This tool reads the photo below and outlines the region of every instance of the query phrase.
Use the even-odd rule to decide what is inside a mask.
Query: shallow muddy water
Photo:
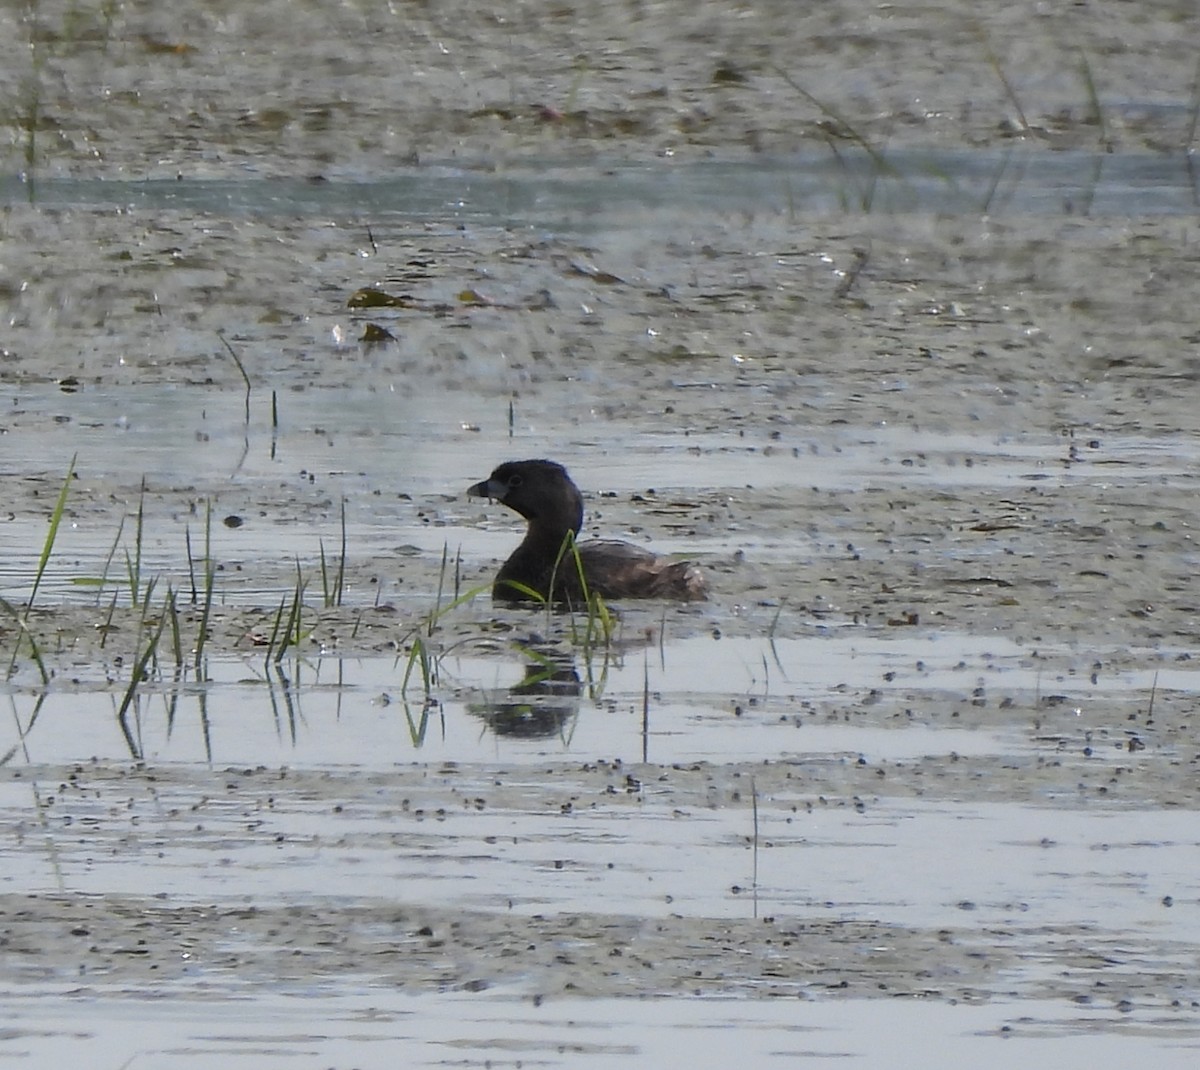
[[[836,1059],[839,1066],[867,1069],[884,1063],[909,1069],[927,1065],[915,1053],[935,1034],[947,1059],[969,1060],[972,1066],[1000,1070],[1016,1059],[1052,1058],[1065,1070],[1084,1070],[1099,1063],[1135,1060],[1149,1053],[1168,1061],[1187,1058],[1195,1037],[1172,1020],[1162,1020],[1151,1037],[1114,1015],[1070,1007],[1049,1019],[1041,1002],[949,1007],[943,1004],[834,1001],[811,1004],[692,999],[559,1001],[535,1008],[506,996],[458,994],[436,997],[378,992],[369,1007],[336,993],[282,991],[250,1003],[214,1005],[198,1001],[181,1006],[169,1001],[148,1003],[133,1022],[126,1017],[130,1004],[72,1004],[78,1026],[98,1052],[128,1050],[127,1031],[136,1026],[141,1038],[136,1060],[144,1065],[260,1067],[263,1061],[318,1061],[325,1065],[385,1066],[392,1051],[406,1050],[413,1066],[443,1066],[448,1060],[490,1064],[570,1061],[581,1065],[616,1066],[637,1054],[670,1065],[683,1058],[692,1066],[717,1067],[739,1058],[766,1067]],[[39,1000],[8,1006],[20,1019],[28,1021],[27,1043],[56,1028],[44,1012],[46,991]],[[71,1054],[76,1046],[50,1039],[41,1046],[49,1059]],[[320,1002],[321,1031],[312,1030],[313,1002]]]
[[[1195,412],[1195,7],[1189,4],[1012,7],[623,3],[576,5],[185,4],[171,9],[48,3],[0,11],[0,201],[0,431],[6,490],[0,528],[0,646],[11,661],[0,703],[0,1061],[123,1066],[682,1065],[1012,1066],[1194,1065],[1200,1041],[1195,508],[1200,425]],[[585,489],[588,533],[627,538],[701,561],[713,591],[706,603],[616,605],[609,635],[581,616],[493,606],[486,589],[521,528],[500,506],[464,496],[500,459],[554,456]],[[63,482],[69,491],[44,573],[40,561]]]
[[[1002,149],[894,151],[879,153],[850,149],[833,158],[826,152],[738,160],[623,163],[604,158],[576,166],[556,155],[511,162],[501,169],[430,162],[375,181],[332,182],[297,179],[250,180],[153,178],[135,181],[55,178],[0,184],[0,202],[15,206],[33,198],[44,207],[269,217],[366,218],[390,236],[419,236],[422,226],[496,226],[589,236],[611,226],[627,227],[634,219],[652,219],[658,227],[673,218],[685,222],[699,213],[825,214],[855,207],[887,213],[902,212],[1063,214],[1078,211],[1097,217],[1193,213],[1200,195],[1200,176],[1185,152],[1112,155],[1103,151],[1047,153],[1008,146]]]

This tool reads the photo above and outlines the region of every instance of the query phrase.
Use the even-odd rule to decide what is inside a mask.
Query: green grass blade
[[[448,563],[448,543],[444,542],[439,575],[437,592],[434,609],[427,619],[427,635],[432,636],[437,621],[441,615],[441,603],[444,591],[445,580]]]
[[[519,581],[506,579],[504,585],[531,601],[541,604],[549,604],[548,600],[542,593]],[[464,601],[487,589],[487,584],[468,592],[458,602]]]
[[[129,578],[131,605],[137,605],[140,601],[144,523],[144,503],[146,487],[145,477],[143,477],[140,490],[137,514],[135,520],[135,542],[133,558],[126,550],[126,559]]]
[[[164,605],[164,613],[169,612],[172,629],[172,647],[177,669],[183,667],[183,656],[180,626],[177,607],[177,594],[172,588],[168,586],[166,601]]]
[[[406,695],[411,676],[418,661],[424,658],[425,643],[420,636],[415,636],[413,641],[407,661],[401,687],[402,696]]]
[[[334,586],[334,606],[339,607],[343,606],[347,552],[346,507],[346,500],[344,496],[341,501],[340,524],[340,533],[341,539],[337,573]]]
[[[1111,154],[1115,148],[1107,127],[1103,107],[1100,100],[1092,69],[1086,53],[1080,50],[1080,72],[1088,98],[1092,118],[1099,128],[1100,142],[1106,152]]]
[[[191,604],[196,605],[199,600],[198,591],[196,583],[195,564],[195,560],[192,549],[190,531],[190,524],[185,527],[185,547],[188,566],[188,570],[191,593]]]
[[[245,385],[245,424],[250,425],[250,409],[252,386],[250,378],[242,362],[237,353],[221,332],[218,332],[218,337],[232,358],[240,373]]]
[[[210,499],[206,504],[205,531],[205,573],[204,598],[195,650],[194,663],[197,680],[203,679],[202,666],[213,599],[215,580],[215,563],[212,556],[211,537],[212,503]]]
[[[460,606],[487,592],[490,588],[490,584],[485,583],[469,589],[444,606],[430,614],[428,627],[432,630],[432,625],[439,621]],[[509,581],[513,588],[539,601],[543,601],[539,593],[516,581]]]
[[[1022,130],[1026,135],[1032,133],[1032,129],[1017,95],[1005,72],[987,39],[985,31],[981,27],[977,27],[977,32],[988,63],[997,77],[1010,104],[1016,113]]]
[[[322,585],[323,604],[325,608],[331,608],[333,604],[330,586],[326,555],[324,546],[323,539],[319,539],[320,572]]]
[[[125,520],[123,515],[118,523],[118,529],[105,560],[100,579],[100,588],[97,592],[97,604],[98,604],[103,587],[107,585],[110,570],[122,538]]]
[[[107,643],[108,636],[113,628],[113,620],[118,598],[118,593],[114,591],[101,632],[100,648],[104,649]]]
[[[50,526],[44,541],[29,600],[24,611],[27,620],[29,612],[32,608],[43,579],[47,565],[51,555],[65,508],[70,485],[74,472],[77,458],[76,454],[71,460],[53,511],[50,518]]]
[[[272,631],[267,644],[264,657],[268,666],[272,660],[272,654],[279,639],[283,623],[283,619],[287,606],[287,600],[286,596],[281,599],[280,605],[275,616]]]

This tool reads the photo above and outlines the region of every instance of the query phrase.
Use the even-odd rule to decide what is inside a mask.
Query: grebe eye
[[[521,486],[523,482],[522,476],[518,474],[513,474],[508,481],[508,486],[511,488],[515,488]]]

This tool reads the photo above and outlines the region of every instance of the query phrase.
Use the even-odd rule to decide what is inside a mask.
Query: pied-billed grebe
[[[582,601],[578,570],[567,536],[579,533],[583,518],[583,498],[563,466],[550,460],[536,459],[504,463],[495,469],[489,478],[470,487],[467,495],[497,499],[529,521],[525,538],[501,568],[493,587],[493,598],[507,601],[534,600],[524,587],[551,601]],[[669,560],[628,542],[596,539],[580,541],[576,545],[589,590],[607,599],[642,598],[705,600],[707,584],[701,571],[693,564]]]

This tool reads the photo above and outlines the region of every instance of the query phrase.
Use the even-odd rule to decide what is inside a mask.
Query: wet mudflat
[[[469,1065],[765,1064],[919,1065],[1193,1065],[1200,1042],[1196,793],[1194,292],[1194,10],[1170,4],[1012,18],[939,4],[911,13],[850,5],[598,5],[481,11],[175,7],[170,20],[134,9],[8,12],[3,79],[10,139],[0,253],[4,300],[0,596],[29,601],[55,498],[76,457],[59,535],[27,619],[0,619],[10,715],[0,734],[0,1056],[36,1066],[79,1057],[112,1066]],[[520,534],[512,517],[463,493],[503,456],[561,459],[587,493],[588,530],[698,556],[712,576],[707,604],[621,606],[607,642],[579,619],[452,598],[486,583]],[[300,590],[297,641],[278,658],[278,618]],[[150,634],[169,617],[155,658],[140,664]],[[269,19],[271,54],[246,50]],[[341,597],[327,598],[330,565],[343,570]]]

